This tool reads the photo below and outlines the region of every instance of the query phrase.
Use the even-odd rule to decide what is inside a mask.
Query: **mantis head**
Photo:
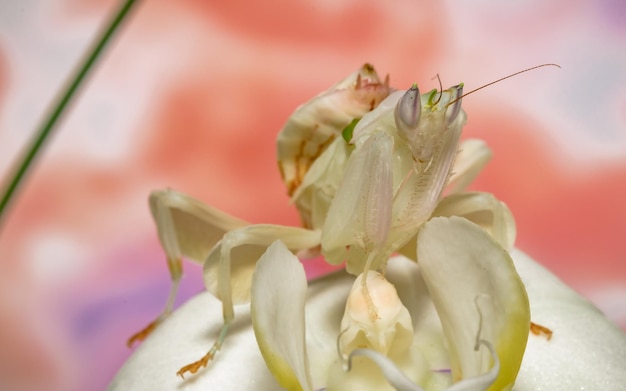
[[[441,143],[443,136],[452,125],[462,125],[465,119],[465,115],[461,109],[461,98],[463,94],[463,83],[443,91],[433,90],[429,93],[421,96],[416,83],[402,95],[395,106],[394,115],[398,136],[408,144],[415,161],[426,162],[431,160],[434,152]]]

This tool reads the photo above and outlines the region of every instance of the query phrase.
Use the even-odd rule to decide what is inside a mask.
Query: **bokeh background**
[[[438,85],[433,77],[439,73],[445,87],[464,81],[468,90],[519,70],[546,62],[557,62],[563,69],[546,68],[499,83],[463,99],[469,119],[463,136],[484,138],[494,150],[494,158],[473,188],[493,192],[510,206],[518,221],[518,246],[596,304],[613,321],[626,330],[626,56],[626,3],[620,0],[430,1],[317,0],[246,2],[206,0],[146,1],[137,8],[33,170],[0,230],[0,390],[102,390],[131,351],[125,347],[125,339],[155,317],[165,301],[170,281],[146,202],[150,190],[172,187],[254,223],[298,224],[298,216],[288,202],[275,162],[275,136],[294,108],[368,61],[382,74],[390,73],[392,84],[402,89],[417,81],[423,92]],[[3,180],[59,88],[116,2],[108,0],[26,0],[0,2],[0,170]],[[180,301],[202,289],[200,268],[188,264]]]

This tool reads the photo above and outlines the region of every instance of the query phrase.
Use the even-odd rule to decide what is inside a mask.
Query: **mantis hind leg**
[[[226,232],[249,224],[205,204],[185,194],[171,190],[162,190],[151,193],[149,200],[150,208],[155,221],[160,242],[166,255],[167,263],[172,283],[167,301],[163,310],[155,320],[150,323],[144,328],[130,337],[126,343],[130,347],[135,343],[143,340],[172,312],[183,272],[182,257],[199,263],[203,262],[210,251]]]
[[[157,318],[141,330],[131,336],[127,341],[127,346],[132,347],[137,342],[141,342],[166,318],[167,318],[172,311],[178,291],[183,271],[181,258],[176,258],[172,259],[168,257],[167,262],[170,273],[172,283],[168,297],[164,308]]]

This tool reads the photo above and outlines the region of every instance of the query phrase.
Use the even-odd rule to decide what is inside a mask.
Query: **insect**
[[[278,239],[291,251],[320,252],[330,264],[346,263],[346,270],[355,276],[373,270],[383,271],[391,254],[399,252],[415,260],[415,238],[421,225],[433,216],[465,216],[483,226],[505,248],[511,248],[515,234],[511,227],[512,217],[506,206],[488,194],[460,192],[489,159],[489,149],[477,140],[459,141],[466,116],[462,108],[463,84],[444,90],[434,90],[422,95],[416,84],[406,90],[394,90],[389,85],[389,77],[381,80],[371,65],[366,64],[342,81],[298,108],[290,118],[278,137],[278,165],[292,202],[299,211],[303,227],[291,227],[267,224],[252,225],[209,206],[187,195],[171,190],[154,191],[150,196],[149,203],[167,259],[173,285],[165,308],[155,321],[129,339],[129,346],[145,337],[171,313],[182,274],[182,257],[202,263],[205,287],[223,303],[223,324],[215,344],[201,359],[181,368],[177,374],[195,373],[210,361],[220,349],[234,317],[234,304],[250,302],[250,286],[256,263],[268,246]],[[441,198],[449,183],[455,183],[446,198]],[[377,309],[370,299],[369,311],[376,315]],[[459,153],[465,154],[460,164],[454,165]],[[367,297],[367,279],[363,277],[363,287]]]

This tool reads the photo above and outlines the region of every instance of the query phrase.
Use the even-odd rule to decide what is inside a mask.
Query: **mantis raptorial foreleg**
[[[134,342],[144,340],[157,325],[167,317],[173,308],[183,270],[182,263],[183,257],[198,263],[202,263],[216,243],[221,239],[226,232],[250,224],[207,205],[185,194],[171,190],[162,190],[151,193],[149,200],[150,208],[157,227],[159,239],[165,252],[172,283],[166,304],[160,315],[144,329],[130,337],[127,343],[130,347]]]
[[[372,269],[384,267],[385,261],[390,254],[385,245],[390,230],[393,189],[393,169],[392,165],[393,137],[387,133],[382,131],[371,135],[354,152],[348,161],[343,180],[330,207],[322,232],[322,249],[333,249],[325,254],[328,262],[343,260],[345,254],[350,257],[358,253],[361,259],[358,272],[368,273]],[[366,283],[366,278],[362,278],[363,294],[367,301],[370,314],[376,319],[378,310],[371,299]],[[355,267],[354,263],[348,262],[348,268]],[[349,253],[353,244],[355,248]],[[365,257],[360,256],[364,252]]]
[[[350,257],[351,245],[364,250],[367,254],[367,260],[362,258],[359,265],[347,262],[348,272],[358,274],[372,268],[376,270],[385,259],[384,248],[390,230],[393,189],[392,155],[393,147],[393,138],[385,132],[380,132],[371,136],[353,152],[347,164],[342,182],[329,209],[325,223],[322,229],[322,248],[326,250],[324,254],[328,262],[337,264]]]
[[[204,277],[206,288],[222,301],[223,315],[223,324],[218,338],[207,354],[197,361],[181,368],[177,374],[182,377],[187,372],[195,373],[209,362],[220,349],[228,331],[229,326],[235,317],[234,310],[234,304],[249,303],[252,277],[258,260],[270,245],[279,238],[286,247],[295,252],[318,246],[320,242],[320,232],[301,228],[264,224],[262,225],[250,225],[227,232],[223,237],[213,248],[204,262]]]

